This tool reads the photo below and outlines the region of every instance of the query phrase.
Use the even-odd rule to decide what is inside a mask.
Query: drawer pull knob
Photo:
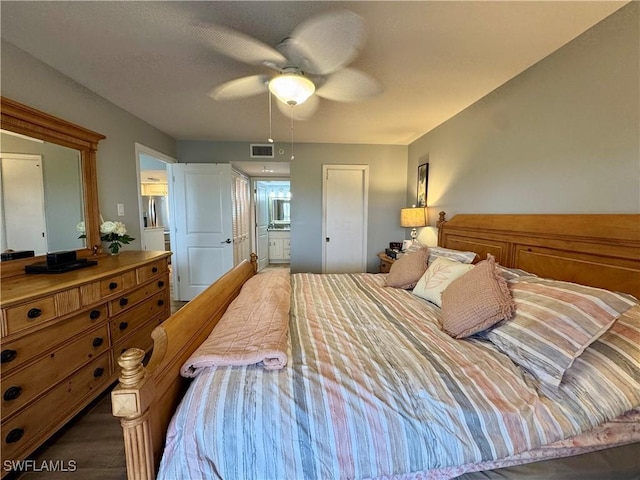
[[[126,306],[128,303],[128,298],[124,297],[122,298],[121,298],[119,302],[120,306]]]
[[[1,352],[0,357],[0,362],[3,363],[7,363],[13,361],[17,356],[17,350],[6,349]]]
[[[109,287],[110,290],[113,290],[117,288],[118,286],[119,285],[115,282],[110,282]]]
[[[95,369],[93,373],[94,378],[96,378],[101,377],[104,373],[104,368],[100,367],[99,367]]]
[[[23,436],[24,434],[24,430],[20,428],[15,428],[8,433],[6,437],[6,443],[10,444],[11,443],[15,443],[19,441]]]
[[[152,273],[154,273],[154,274],[158,272],[158,268],[156,267],[152,267]]]
[[[103,343],[103,338],[99,337],[95,337],[93,341],[93,345],[94,347],[98,347],[102,345]]]
[[[121,330],[125,330],[128,326],[128,323],[126,322],[121,322],[119,325],[119,329]]]
[[[164,300],[160,299],[157,301],[157,305],[159,306],[163,306],[164,304]]]
[[[164,281],[158,281],[157,286],[158,284],[159,289],[160,288],[164,287],[165,283],[164,285]]]
[[[17,399],[21,394],[23,390],[22,389],[21,387],[13,386],[7,389],[4,394],[3,397],[5,401],[9,401]]]
[[[42,310],[38,308],[31,308],[27,313],[27,317],[30,319],[34,319],[38,317],[42,314]]]
[[[92,310],[89,315],[89,317],[91,320],[95,320],[99,318],[101,315],[101,314],[100,310]]]

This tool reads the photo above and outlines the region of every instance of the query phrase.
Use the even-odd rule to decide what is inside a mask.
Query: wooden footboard
[[[238,294],[243,284],[256,273],[256,259],[254,254],[250,262],[246,260],[230,271],[182,308],[152,332],[154,343],[152,355],[147,366],[143,366],[145,351],[134,348],[128,350],[117,360],[122,369],[119,385],[112,391],[112,411],[114,416],[120,417],[124,435],[127,470],[129,480],[154,479],[160,461],[169,422],[188,385],[188,381],[180,376],[180,368],[196,348],[204,341],[220,319],[230,303]]]

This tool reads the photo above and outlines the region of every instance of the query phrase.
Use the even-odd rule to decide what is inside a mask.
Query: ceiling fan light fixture
[[[313,82],[300,74],[294,73],[284,73],[272,79],[269,83],[269,89],[281,102],[293,106],[303,103],[315,92],[315,86]]]

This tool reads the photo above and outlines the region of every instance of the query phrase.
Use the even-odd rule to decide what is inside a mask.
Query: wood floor
[[[32,480],[64,480],[68,479],[99,480],[127,480],[123,437],[119,420],[111,414],[110,389],[97,399],[29,458],[35,461],[27,466],[27,472],[10,474],[7,479]],[[56,465],[67,470],[54,472],[42,469],[44,463],[48,465]]]

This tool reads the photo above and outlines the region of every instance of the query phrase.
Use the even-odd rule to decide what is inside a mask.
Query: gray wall
[[[105,220],[124,221],[130,235],[137,239],[127,249],[140,249],[140,214],[138,208],[135,146],[137,142],[175,158],[176,152],[175,140],[131,114],[120,108],[7,42],[3,41],[1,51],[2,66],[1,73],[1,92],[3,96],[80,125],[102,134],[108,137],[99,143],[97,158],[97,174],[100,211]],[[123,203],[125,207],[125,217],[117,217],[117,203]]]
[[[407,233],[399,226],[399,209],[406,206],[407,146],[316,144],[294,144],[295,157],[290,166],[290,173],[292,200],[291,205],[291,272],[322,272],[322,164],[369,164],[368,257],[367,271],[377,272],[379,263],[377,253],[387,247],[390,241],[402,241]],[[248,143],[238,142],[208,142],[178,141],[178,161],[183,163],[250,161]],[[286,152],[280,160],[289,161],[290,145],[276,145],[276,153],[282,148]]]
[[[426,160],[430,162],[428,196],[430,223],[434,225],[438,211],[445,210],[449,217],[457,213],[640,213],[640,123],[639,76],[640,44],[639,31],[640,3],[632,2],[576,39],[410,145],[407,187],[408,199],[415,198],[417,166]]]

